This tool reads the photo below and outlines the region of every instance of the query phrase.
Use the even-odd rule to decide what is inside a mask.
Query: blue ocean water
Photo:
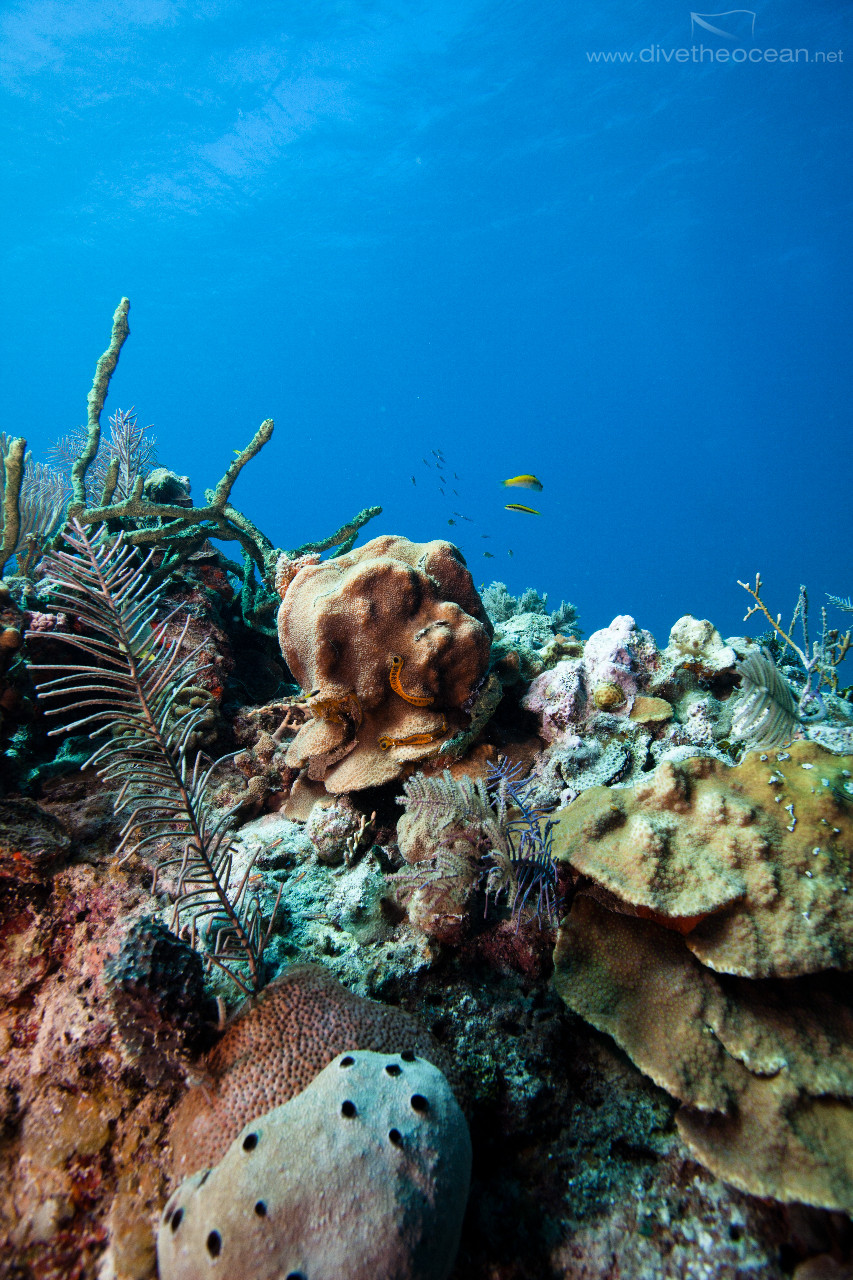
[[[158,438],[161,462],[191,477],[197,502],[266,416],[276,419],[274,439],[239,479],[233,499],[281,547],[324,536],[367,504],[385,507],[366,532],[455,540],[480,584],[497,579],[575,602],[587,633],[627,611],[662,642],[683,612],[710,617],[724,634],[740,633],[747,599],[735,582],[762,573],[770,606],[788,616],[804,581],[814,602],[853,591],[851,552],[851,7],[780,2],[700,15],[679,4],[433,1],[283,4],[227,0],[11,0],[2,7],[2,430],[26,437],[36,458],[85,418],[87,392],[119,298],[131,297],[130,331],[103,415],[133,405]],[[503,490],[501,479],[528,470],[544,482],[541,494]],[[528,501],[541,515],[505,511],[512,501]],[[434,450],[448,461],[441,484]]]

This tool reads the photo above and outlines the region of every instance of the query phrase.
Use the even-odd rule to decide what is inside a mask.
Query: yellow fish
[[[535,475],[529,474],[523,474],[504,480],[502,483],[504,487],[516,487],[539,491],[543,490],[543,485]]]
[[[512,503],[514,504],[505,504],[505,510],[515,511],[540,515],[542,513],[526,505]]]

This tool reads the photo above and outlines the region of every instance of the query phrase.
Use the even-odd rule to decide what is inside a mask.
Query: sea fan
[[[752,749],[780,746],[790,742],[800,721],[795,697],[785,678],[766,654],[759,652],[748,656],[738,664],[737,670],[741,677],[741,688],[733,708],[732,727],[734,736]]]
[[[87,490],[94,501],[99,501],[109,483],[110,502],[120,502],[131,497],[137,478],[145,479],[157,462],[156,439],[148,436],[152,425],[140,427],[134,407],[126,411],[119,409],[109,418],[110,436],[101,438],[97,455],[87,475]],[[48,455],[53,466],[69,472],[86,445],[88,434],[87,427],[81,426],[55,442]],[[114,464],[116,468],[115,480],[110,480],[110,467]]]
[[[178,893],[171,925],[178,931],[183,913],[191,913],[191,939],[195,944],[198,922],[206,918],[212,948],[206,958],[221,967],[247,995],[263,986],[263,954],[276,912],[264,932],[259,901],[247,893],[251,865],[231,890],[234,845],[230,812],[215,813],[210,802],[211,777],[215,767],[199,752],[190,765],[187,750],[196,737],[206,706],[178,710],[182,695],[199,674],[193,662],[201,647],[182,654],[189,616],[175,638],[167,639],[166,626],[179,610],[155,622],[162,605],[160,589],[150,587],[146,570],[151,553],[143,561],[121,534],[112,540],[103,531],[91,539],[76,520],[63,537],[68,549],[46,557],[44,564],[57,604],[78,618],[86,634],[63,634],[63,641],[77,647],[86,656],[77,664],[31,666],[33,671],[62,673],[39,684],[39,697],[62,701],[45,714],[77,717],[51,733],[90,730],[105,738],[87,762],[106,781],[119,786],[116,807],[128,813],[117,851],[128,857],[166,836],[182,842],[182,852],[158,867],[177,866]],[[248,964],[248,985],[233,969],[236,963]]]

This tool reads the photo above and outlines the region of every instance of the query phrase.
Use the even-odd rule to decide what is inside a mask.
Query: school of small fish
[[[455,470],[451,473],[444,454],[440,449],[431,449],[432,461],[427,457],[422,457],[422,463],[430,472],[434,472],[439,493],[447,502],[449,489],[451,495],[459,498],[459,490],[453,486],[453,481],[461,483],[459,475]],[[525,489],[540,493],[543,489],[543,482],[533,473],[523,473],[500,481],[502,487],[512,489]],[[542,512],[524,503],[511,502],[504,505],[504,510],[525,514],[541,516]],[[447,524],[455,528],[461,522],[476,523],[473,518],[452,508],[452,513],[447,519]],[[483,550],[482,557],[488,559],[495,559],[494,554],[488,550]],[[490,539],[492,535],[485,533],[480,533],[481,539]],[[417,477],[413,474],[411,478],[412,485],[417,486]],[[507,547],[507,555],[512,558],[513,550]]]

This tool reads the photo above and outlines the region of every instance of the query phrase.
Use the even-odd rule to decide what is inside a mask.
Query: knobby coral
[[[328,792],[339,793],[375,786],[400,776],[409,764],[439,753],[445,740],[467,721],[463,709],[487,668],[491,627],[460,552],[443,540],[419,545],[400,537],[386,535],[331,561],[294,566],[287,558],[277,574],[282,600],[278,620],[279,639],[286,662],[307,695],[311,719],[299,730],[288,752],[287,764],[305,769],[308,779],[323,782]]]

